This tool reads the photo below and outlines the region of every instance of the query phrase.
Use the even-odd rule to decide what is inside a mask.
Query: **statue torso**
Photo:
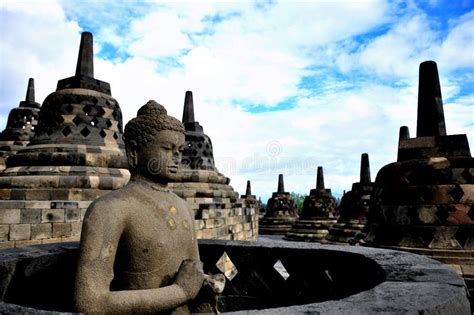
[[[158,186],[131,183],[121,191],[121,198],[129,200],[129,209],[124,209],[125,213],[124,217],[125,223],[121,239],[118,245],[116,258],[114,266],[114,280],[112,286],[116,289],[146,289],[166,286],[173,283],[174,277],[180,266],[182,261],[186,259],[199,259],[197,252],[197,242],[194,235],[192,211],[188,207],[185,201],[181,199],[173,193],[161,191]]]

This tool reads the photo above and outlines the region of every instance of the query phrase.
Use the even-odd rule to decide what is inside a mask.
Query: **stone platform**
[[[341,314],[454,314],[458,315],[471,314],[464,282],[454,271],[435,261],[422,256],[404,252],[371,248],[328,245],[310,243],[269,241],[261,242],[252,242],[201,240],[199,244],[200,256],[204,263],[204,271],[213,273],[222,272],[227,276],[225,290],[218,299],[218,309],[222,312],[236,312],[240,314],[283,314],[306,313]],[[44,314],[71,313],[72,309],[73,288],[78,250],[78,242],[25,247],[0,251],[0,313]]]

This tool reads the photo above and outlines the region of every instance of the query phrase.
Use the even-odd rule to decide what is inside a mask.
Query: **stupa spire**
[[[251,184],[250,180],[247,181],[246,192],[246,196],[248,196],[252,195],[251,190]]]
[[[89,32],[83,32],[81,35],[81,39],[76,70],[76,76],[83,76],[94,77],[93,60],[93,35]]]
[[[26,93],[25,102],[30,103],[34,103],[35,101],[35,93],[34,80],[33,78],[29,78],[28,85]]]
[[[185,123],[193,123],[195,122],[194,111],[194,107],[192,91],[186,91],[185,95],[184,108],[182,122]]]
[[[284,183],[283,174],[279,174],[278,185],[277,193],[281,193],[285,192],[284,187]]]
[[[317,177],[316,188],[317,190],[321,190],[325,189],[324,181],[323,168],[324,167],[318,166],[317,171]]]
[[[402,126],[401,128],[400,126],[399,135],[399,141],[403,139],[409,139],[410,137],[409,128],[406,126]]]
[[[367,153],[363,153],[361,156],[360,176],[360,183],[363,184],[367,184],[371,182],[370,168],[369,161],[369,156]]]
[[[39,108],[40,104],[36,102],[35,101],[35,93],[34,80],[33,78],[29,78],[26,93],[25,100],[20,102],[19,107],[23,107],[22,108],[26,107]]]
[[[417,137],[434,136],[446,136],[446,130],[442,98],[438,72],[437,66],[434,61],[426,61],[421,63],[419,69],[419,80],[418,103],[417,126]]]

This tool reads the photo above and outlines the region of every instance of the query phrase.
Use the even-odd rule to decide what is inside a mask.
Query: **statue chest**
[[[180,207],[172,203],[167,203],[161,202],[159,206],[143,208],[137,208],[135,212],[131,214],[127,227],[122,236],[117,253],[120,258],[120,268],[123,271],[140,274],[150,273],[155,274],[155,282],[159,279],[171,279],[177,271],[181,263],[185,259],[196,259],[197,243],[194,233],[193,226],[193,219],[189,210],[185,207]]]

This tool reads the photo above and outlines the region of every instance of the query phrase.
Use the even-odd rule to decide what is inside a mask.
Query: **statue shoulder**
[[[134,190],[133,187],[127,187],[130,185],[126,185],[126,186],[122,188],[108,193],[100,197],[90,204],[86,212],[86,216],[91,216],[110,217],[117,218],[123,215],[125,216],[130,209],[137,205],[138,200],[139,202],[139,197]]]
[[[185,207],[189,209],[191,209],[188,202],[184,199],[181,197],[180,197],[173,192],[171,192],[172,195],[175,200],[176,204],[183,208]]]

